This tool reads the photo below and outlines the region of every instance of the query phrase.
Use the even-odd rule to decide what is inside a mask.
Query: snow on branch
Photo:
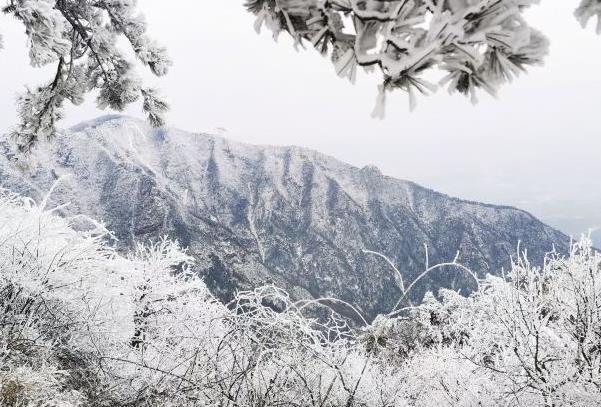
[[[55,125],[63,116],[62,110],[65,100],[77,105],[82,103],[85,96],[95,90],[99,92],[96,102],[100,108],[110,108],[119,111],[141,98],[143,102],[143,108],[153,126],[163,125],[163,115],[168,106],[153,89],[145,87],[135,72],[135,64],[127,59],[117,45],[119,37],[124,37],[135,54],[136,58],[156,76],[162,76],[166,74],[171,63],[164,48],[158,45],[146,35],[146,21],[138,13],[135,0],[10,0],[2,11],[20,21],[25,27],[31,65],[35,67],[50,65],[55,67],[53,79],[48,83],[26,91],[18,99],[19,125],[12,133],[21,152],[28,152],[38,140],[51,138],[56,130]]]
[[[548,42],[542,34],[528,25],[523,16],[524,10],[538,0],[389,0],[247,0],[247,9],[257,15],[257,31],[264,25],[273,31],[276,37],[282,30],[292,36],[296,44],[309,44],[331,58],[337,74],[355,81],[357,67],[364,67],[369,73],[375,66],[381,71],[383,78],[373,115],[381,118],[384,114],[385,93],[399,88],[409,94],[411,110],[415,107],[416,94],[432,94],[438,87],[426,79],[431,71],[441,71],[446,74],[439,84],[447,87],[450,92],[458,92],[469,96],[475,103],[477,90],[483,90],[494,95],[499,87],[521,73],[529,66],[541,64],[548,50]]]

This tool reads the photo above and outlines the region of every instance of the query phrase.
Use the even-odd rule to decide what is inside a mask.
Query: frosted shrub
[[[438,405],[496,405],[595,406],[601,399],[601,287],[601,255],[592,249],[590,240],[585,239],[573,246],[571,254],[567,259],[551,253],[542,268],[532,267],[522,255],[514,263],[513,268],[506,278],[490,277],[481,282],[481,289],[469,299],[457,299],[461,305],[451,307],[442,328],[437,329],[452,333],[453,342],[445,344],[443,340],[414,352],[405,364],[416,379],[410,384],[414,387],[410,397],[416,399],[416,405],[431,405],[432,397],[437,394],[440,398]],[[449,310],[447,298],[438,305],[441,310]]]
[[[109,234],[102,226],[88,220],[89,227],[82,227],[82,219],[65,219],[29,200],[3,192],[0,196],[0,294],[1,319],[0,354],[0,394],[5,405],[38,405],[40,400],[62,406],[93,405],[225,405],[347,405],[384,406],[397,400],[397,391],[390,380],[383,382],[384,367],[373,364],[361,349],[354,347],[348,327],[338,317],[324,323],[304,316],[305,304],[292,302],[286,293],[272,286],[238,294],[228,308],[214,300],[202,281],[187,271],[190,258],[176,244],[166,240],[139,247],[128,257],[119,256],[106,243]]]
[[[505,278],[489,277],[479,282],[479,288],[469,299],[447,290],[426,297],[422,305],[411,305],[380,317],[360,330],[352,329],[331,310],[319,321],[306,312],[318,302],[293,302],[285,291],[271,285],[236,294],[231,304],[218,304],[201,280],[188,272],[190,257],[176,244],[166,239],[138,247],[128,257],[117,254],[108,244],[111,235],[99,224],[81,217],[66,220],[42,204],[0,191],[0,406],[276,406],[381,407],[404,406],[534,406],[595,406],[601,398],[601,257],[586,238],[574,246],[569,256],[549,255],[542,268],[533,267],[520,255]]]
[[[1,365],[9,368],[2,378],[2,388],[29,389],[18,374],[25,365],[35,374],[48,378],[60,388],[66,385],[92,399],[136,402],[170,393],[194,372],[196,362],[192,356],[201,345],[211,345],[211,336],[220,337],[220,319],[227,310],[214,301],[201,281],[187,273],[186,268],[189,259],[176,244],[164,240],[152,246],[140,246],[131,259],[118,256],[103,241],[106,231],[91,222],[92,229],[78,232],[69,227],[69,222],[27,200],[4,194],[0,198],[0,257],[2,272],[0,283],[2,314]],[[50,389],[40,398],[49,397]],[[27,400],[33,400],[32,396],[26,395]]]

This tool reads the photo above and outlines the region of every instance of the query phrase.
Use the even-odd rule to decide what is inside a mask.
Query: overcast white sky
[[[140,5],[147,17],[152,35],[166,45],[175,64],[169,76],[156,82],[172,103],[169,125],[193,131],[212,131],[225,127],[227,137],[248,143],[294,145],[312,148],[359,166],[375,164],[386,174],[414,181],[456,196],[494,203],[515,205],[531,211],[545,220],[568,231],[601,225],[601,36],[595,36],[593,26],[584,31],[571,15],[579,0],[544,0],[527,14],[531,23],[547,34],[553,44],[545,67],[535,69],[503,89],[498,100],[483,96],[476,107],[458,95],[448,96],[445,91],[421,100],[415,113],[408,112],[406,95],[399,93],[389,99],[387,119],[381,121],[372,119],[370,113],[374,105],[378,77],[361,76],[355,87],[335,76],[330,63],[312,50],[296,52],[284,37],[275,44],[267,31],[258,37],[253,30],[254,19],[242,8],[242,0],[222,1],[170,0],[139,0]],[[0,29],[5,37],[0,80],[0,122],[5,130],[15,123],[14,96],[25,84],[35,84],[50,77],[50,72],[28,67],[25,38],[19,25],[1,16]],[[65,127],[102,114],[91,101],[82,107],[68,108]],[[127,114],[141,117],[140,106],[134,106]]]

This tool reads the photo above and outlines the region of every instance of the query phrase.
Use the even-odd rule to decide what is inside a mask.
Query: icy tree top
[[[338,74],[354,80],[357,66],[368,67],[378,66],[384,75],[377,110],[373,113],[380,117],[383,113],[383,102],[386,91],[398,88],[408,92],[413,106],[415,90],[423,94],[436,88],[425,80],[423,75],[432,70],[442,70],[448,75],[440,82],[446,84],[451,92],[457,91],[475,98],[475,92],[479,87],[493,95],[499,85],[510,80],[527,66],[541,63],[548,50],[548,42],[541,34],[526,23],[522,15],[525,8],[539,1],[536,0],[268,0],[248,0],[246,6],[258,17],[256,29],[266,24],[276,35],[282,31],[288,32],[298,44],[307,41],[323,53],[330,55]]]

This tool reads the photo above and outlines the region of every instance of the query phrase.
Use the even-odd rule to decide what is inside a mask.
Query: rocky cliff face
[[[71,203],[63,210],[70,213],[83,213],[105,222],[119,240],[118,244],[127,248],[137,241],[155,240],[163,236],[179,239],[197,260],[195,267],[216,294],[225,300],[235,290],[273,283],[288,290],[297,298],[335,297],[353,304],[369,318],[390,310],[400,295],[393,272],[382,259],[362,253],[366,249],[380,252],[392,259],[409,283],[424,270],[426,259],[424,246],[428,247],[430,264],[452,260],[459,251],[460,261],[481,275],[501,272],[520,243],[533,261],[539,262],[554,247],[565,252],[569,242],[567,237],[521,210],[458,200],[408,182],[384,176],[374,167],[356,168],[319,153],[295,147],[264,147],[239,144],[212,135],[187,133],[174,129],[156,130],[137,120],[120,117],[105,117],[76,127],[61,135],[40,155],[34,168],[26,174],[14,168],[4,156],[0,159],[0,185],[39,199],[57,179],[64,176],[51,197],[51,204]],[[469,292],[472,282],[460,271],[447,268],[431,274],[417,285],[411,296],[418,302],[425,292],[443,286]]]

